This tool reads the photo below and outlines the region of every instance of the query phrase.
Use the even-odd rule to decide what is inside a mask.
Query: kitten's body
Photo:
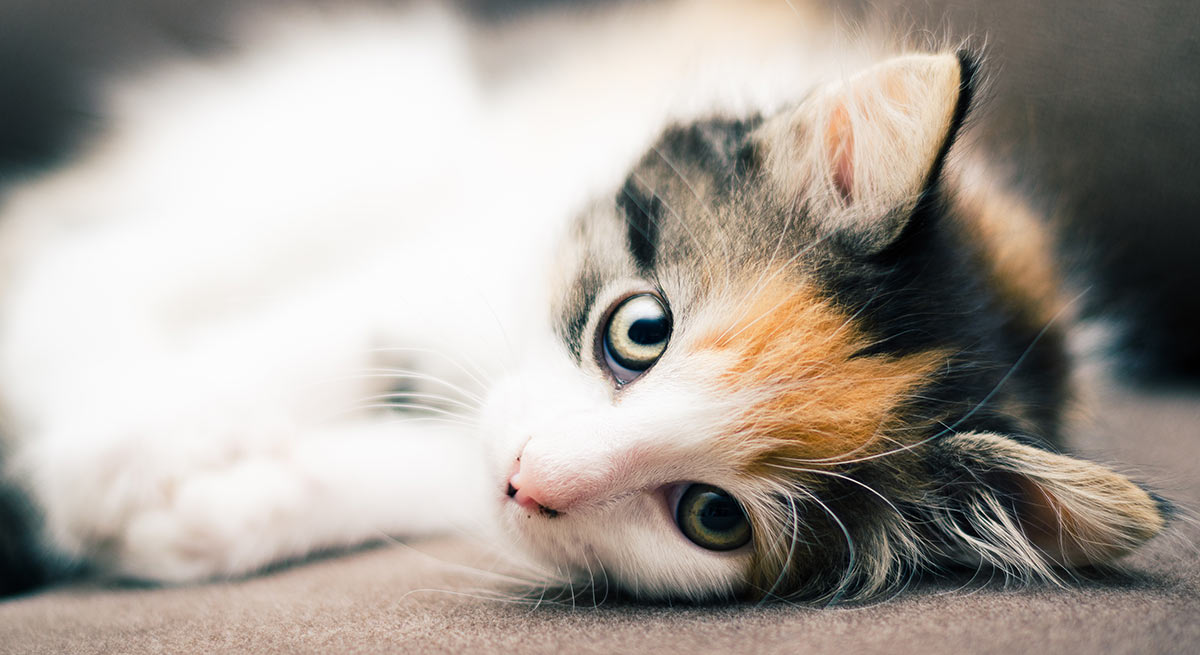
[[[137,579],[183,581],[248,573],[272,562],[379,537],[470,527],[496,518],[553,566],[575,572],[599,565],[620,585],[649,596],[875,592],[922,563],[984,560],[1024,574],[1089,559],[1008,543],[1018,523],[989,515],[1000,526],[961,528],[954,517],[987,505],[968,492],[931,501],[926,489],[958,485],[977,452],[993,452],[1021,473],[1032,449],[985,435],[962,437],[953,452],[930,453],[919,446],[961,432],[985,432],[1056,444],[1068,370],[1059,341],[1068,320],[1040,228],[1017,201],[966,177],[980,173],[962,166],[940,176],[944,146],[916,188],[896,191],[909,205],[894,235],[826,225],[826,214],[856,226],[867,188],[885,198],[893,177],[873,177],[860,150],[827,213],[817,190],[804,190],[801,216],[778,209],[791,184],[811,184],[778,166],[782,115],[821,81],[845,79],[871,59],[859,51],[833,47],[784,3],[674,3],[648,6],[586,26],[552,19],[490,34],[429,8],[300,28],[256,56],[210,70],[184,66],[131,93],[109,132],[80,161],[9,196],[0,240],[6,286],[0,347],[7,467],[41,510],[45,540],[55,553]],[[614,387],[593,358],[593,339],[609,303],[637,290],[662,293],[676,316],[670,351],[638,385]],[[754,549],[714,555],[680,541],[663,509],[663,490],[686,480],[716,484],[735,494],[756,520]],[[1158,529],[1132,528],[1096,544],[1107,558]],[[864,263],[844,254],[872,242],[902,264]],[[927,141],[949,144],[961,115],[935,120]],[[828,511],[799,521],[795,485]],[[1086,514],[1075,500],[1047,491],[1052,513]],[[635,165],[665,124],[697,122],[669,132]],[[531,64],[520,44],[531,37],[543,47]],[[1101,475],[1082,465],[1078,477],[1091,483]],[[1124,498],[1145,515],[1148,498]],[[570,219],[595,196],[581,223]]]

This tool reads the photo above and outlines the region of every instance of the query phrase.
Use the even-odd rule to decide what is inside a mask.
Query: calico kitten
[[[482,75],[470,57],[479,36],[437,9],[415,9],[399,35],[360,21],[343,25],[336,58],[301,59],[302,76],[188,79],[131,122],[78,167],[30,184],[11,199],[3,240],[8,278],[0,352],[9,472],[38,506],[48,550],[118,576],[176,582],[246,574],[277,561],[392,534],[406,536],[493,523],[561,577],[605,580],[635,595],[655,599],[797,598],[828,601],[876,596],[919,572],[957,565],[993,567],[1016,579],[1059,579],[1059,568],[1108,563],[1161,531],[1165,504],[1110,469],[1059,453],[1072,366],[1063,343],[1072,319],[1040,220],[954,145],[976,88],[977,60],[956,52],[902,55],[844,75],[797,56],[796,35],[780,35],[778,6],[747,17],[744,4],[681,2],[641,9],[681,20],[683,39],[613,40],[602,28],[571,44],[579,59],[550,61],[524,76]],[[723,28],[734,18],[772,37],[751,43]],[[633,56],[643,69],[596,66],[596,54]],[[668,112],[668,96],[689,85],[701,95]],[[750,102],[728,102],[731,79],[743,88]],[[559,230],[584,195],[587,210]],[[851,52],[832,58],[843,65],[866,57]]]
[[[769,117],[707,120],[670,128],[635,167],[615,198],[596,204],[579,223],[555,311],[558,333],[576,367],[610,385],[602,417],[515,434],[509,451],[519,463],[507,489],[519,505],[506,510],[512,526],[549,559],[605,569],[608,578],[648,596],[796,596],[826,600],[874,594],[892,588],[916,570],[958,562],[993,566],[1015,577],[1054,579],[1053,567],[1106,563],[1154,535],[1164,526],[1161,502],[1124,478],[1100,466],[1057,454],[1070,369],[1063,341],[1071,319],[1039,224],[1016,200],[945,164],[970,102],[978,64],[963,53],[899,57],[817,92],[797,106]],[[539,394],[572,386],[556,378],[536,383]],[[655,526],[673,519],[680,533],[663,535]],[[540,508],[540,520],[521,520]]]

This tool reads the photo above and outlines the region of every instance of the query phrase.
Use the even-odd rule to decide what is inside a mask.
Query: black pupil
[[[738,527],[744,519],[741,508],[731,497],[713,492],[704,493],[703,503],[698,513],[699,522],[708,530],[717,533],[730,531]]]
[[[628,329],[628,336],[630,340],[639,345],[653,345],[661,342],[666,339],[668,331],[667,318],[665,316],[652,318],[640,318],[633,322]]]

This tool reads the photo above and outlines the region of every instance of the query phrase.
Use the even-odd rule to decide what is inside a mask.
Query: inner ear
[[[927,188],[935,179],[969,107],[976,65],[970,56],[962,53],[898,56],[842,81],[823,87],[797,108],[771,120],[762,128],[772,174],[786,195],[805,208],[812,221],[825,233],[838,233],[867,253],[883,249],[900,234]]]
[[[825,138],[826,155],[830,161],[830,170],[834,186],[844,203],[849,204],[853,201],[855,159],[853,155],[854,143],[854,135],[847,108],[839,107],[834,110],[826,127]]]
[[[828,99],[828,116],[823,125],[825,152],[833,185],[849,203],[874,201],[877,196],[890,202],[900,201],[925,189],[940,170],[946,154],[964,119],[973,94],[974,60],[964,53],[899,57],[864,72],[835,88]]]

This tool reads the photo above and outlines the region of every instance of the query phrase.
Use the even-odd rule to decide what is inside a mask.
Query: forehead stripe
[[[567,303],[557,325],[557,330],[573,359],[578,363],[582,361],[584,349],[584,339],[583,332],[587,324],[588,317],[594,303],[601,284],[601,277],[597,272],[586,266],[577,279],[568,297]]]
[[[625,218],[627,226],[627,246],[640,272],[645,275],[654,269],[659,236],[659,220],[663,205],[661,199],[653,193],[646,193],[630,178],[617,195],[617,205]]]

